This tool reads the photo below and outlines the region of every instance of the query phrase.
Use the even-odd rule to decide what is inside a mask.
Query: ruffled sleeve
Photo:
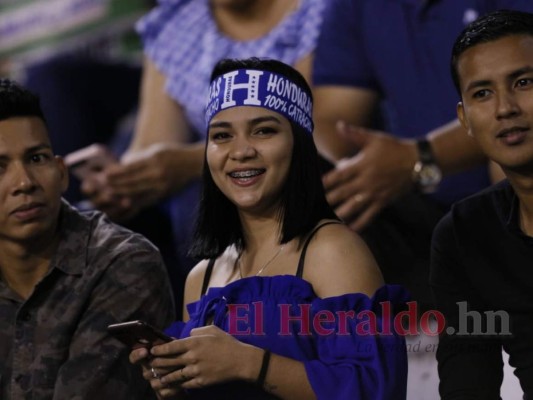
[[[175,321],[177,322],[173,322],[169,327],[167,327],[164,331],[165,334],[174,338],[180,338],[184,329],[186,324],[184,322],[180,321]]]
[[[314,325],[318,359],[305,361],[305,368],[312,387],[318,399],[366,399],[379,400],[406,399],[407,361],[405,338],[394,332],[394,312],[403,309],[408,297],[404,289],[398,286],[384,286],[378,290],[372,298],[359,293],[314,300],[311,309]]]

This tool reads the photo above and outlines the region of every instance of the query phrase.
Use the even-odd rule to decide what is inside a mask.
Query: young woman
[[[140,21],[137,28],[143,40],[145,57],[139,113],[134,136],[126,153],[119,163],[106,168],[103,180],[85,179],[83,183],[84,192],[96,207],[118,221],[124,222],[151,205],[157,204],[171,224],[173,241],[178,261],[168,265],[172,285],[177,293],[182,293],[186,275],[196,262],[186,256],[193,234],[197,208],[201,191],[200,183],[202,171],[205,133],[204,118],[205,94],[213,68],[220,59],[257,56],[278,59],[295,67],[310,81],[312,58],[319,34],[327,0],[159,0],[157,7]],[[182,305],[180,297],[175,303]]]
[[[304,78],[292,68],[276,60],[221,60],[213,72],[206,118],[208,129],[203,177],[204,187],[197,228],[191,254],[203,260],[190,272],[185,289],[185,323],[176,324],[168,332],[179,340],[151,348],[151,358],[145,349],[132,351],[130,359],[143,364],[144,374],[160,397],[251,399],[272,398],[295,399],[405,399],[407,365],[403,339],[392,332],[377,335],[392,317],[381,313],[384,304],[398,304],[404,300],[401,288],[384,286],[380,272],[371,254],[359,237],[340,222],[327,204],[319,175],[317,154],[312,137],[312,95]]]

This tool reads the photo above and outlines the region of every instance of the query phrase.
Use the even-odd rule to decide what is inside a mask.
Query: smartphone
[[[130,347],[135,349],[140,347],[151,348],[152,346],[161,344],[172,341],[174,339],[143,321],[137,320],[135,321],[131,321],[110,325],[107,328],[109,333]]]
[[[117,162],[116,158],[106,146],[99,144],[94,144],[89,146],[68,154],[64,159],[67,166],[75,177],[81,180],[84,180],[92,174],[96,174],[104,170],[109,165]]]

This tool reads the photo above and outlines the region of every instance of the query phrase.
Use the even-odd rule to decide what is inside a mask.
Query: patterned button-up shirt
[[[106,328],[109,324],[138,319],[144,320],[157,327],[164,327],[171,321],[174,314],[171,294],[165,268],[157,249],[144,238],[110,222],[100,213],[81,214],[64,202],[60,218],[60,242],[47,274],[35,287],[31,295],[25,301],[0,279],[0,399],[5,400],[45,399],[64,400],[147,399],[154,395],[141,374],[141,368],[128,363],[129,349],[107,333]]]

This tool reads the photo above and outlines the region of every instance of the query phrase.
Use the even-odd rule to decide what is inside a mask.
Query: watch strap
[[[434,155],[430,143],[427,139],[423,138],[416,141],[419,154],[419,160],[424,164],[434,164],[436,163]]]
[[[433,193],[437,190],[442,178],[442,172],[437,164],[430,144],[428,140],[424,138],[416,140],[416,142],[419,154],[419,159],[414,165],[412,177],[415,189],[419,192],[426,194]]]

